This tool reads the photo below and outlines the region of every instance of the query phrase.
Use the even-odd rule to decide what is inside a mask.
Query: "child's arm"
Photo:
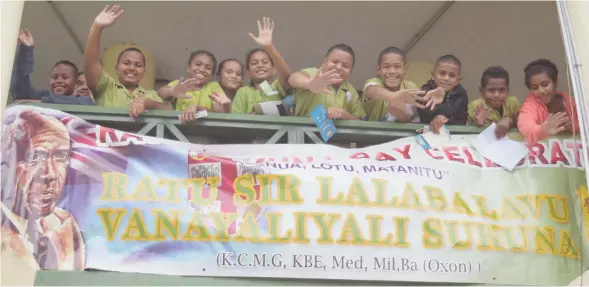
[[[162,110],[170,110],[172,109],[170,104],[161,102],[148,97],[144,95],[136,97],[131,101],[129,110],[129,114],[132,119],[138,118],[140,116],[147,110],[153,110],[157,109]]]
[[[145,99],[144,106],[145,104],[145,109],[152,110],[156,109],[163,110],[172,110],[171,104],[166,102],[160,102],[150,98],[145,98],[144,101]]]
[[[273,40],[272,36],[274,28],[274,21],[270,22],[270,18],[264,17],[261,24],[259,20],[257,23],[258,24],[259,36],[255,37],[252,33],[249,33],[250,37],[258,44],[262,46],[264,50],[268,53],[272,60],[276,69],[278,76],[279,81],[281,85],[285,91],[289,91],[291,87],[289,83],[289,79],[291,72],[289,67],[285,60],[278,51],[274,45],[272,41]]]
[[[420,95],[424,95],[426,92],[419,89],[409,89],[401,90],[394,92],[388,90],[380,85],[368,82],[364,90],[364,96],[369,100],[380,100],[400,102],[412,104],[421,106],[423,106],[416,101],[421,99]]]
[[[165,85],[158,89],[158,96],[164,100],[171,100],[175,97],[174,88],[175,87],[170,87],[169,85]],[[183,79],[179,80],[182,81],[182,80]]]
[[[219,86],[218,88],[214,88],[212,92],[209,96],[209,97],[213,102],[213,112],[222,113],[231,113],[231,106],[232,102],[224,93],[221,87]]]
[[[288,84],[293,88],[308,90],[309,90],[309,83],[311,82],[312,78],[307,74],[300,71],[294,72],[296,73],[291,74],[288,80]]]
[[[521,104],[519,100],[517,98],[513,97],[512,99],[513,103],[513,108],[514,112],[513,113],[510,117],[512,121],[512,127],[510,128],[517,128],[517,124],[519,115],[519,111],[521,110]],[[508,101],[510,100],[508,97]]]
[[[394,102],[388,104],[388,112],[392,114],[396,118],[396,122],[402,123],[406,123],[411,121],[415,116],[415,115],[412,111],[412,109],[408,108],[407,105],[401,102]]]
[[[542,127],[542,123],[540,123],[536,120],[538,117],[536,110],[531,106],[524,103],[519,113],[517,126],[520,133],[523,135],[527,142],[532,144],[549,137],[550,135],[544,131]]]
[[[519,132],[523,135],[526,140],[526,143],[533,144],[548,138],[565,130],[564,125],[570,120],[566,113],[562,112],[554,114],[550,114],[546,120],[542,122],[538,114],[537,107],[530,101],[526,100],[522,106],[518,116],[517,125]]]
[[[164,100],[172,100],[177,98],[180,99],[188,99],[191,97],[186,94],[190,89],[194,87],[199,80],[194,78],[183,79],[183,77],[178,80],[171,82],[165,86],[161,87],[157,92],[159,97]]]
[[[468,114],[467,123],[467,125],[473,125],[478,126],[476,118],[477,108],[477,103],[478,102],[474,101],[470,103],[469,104],[467,110]]]
[[[414,116],[410,109],[407,108],[407,102],[412,106],[422,107],[425,108],[422,104],[417,101],[422,99],[419,95],[425,94],[423,90],[415,89],[403,90],[395,92],[392,92],[379,85],[370,85],[365,88],[364,94],[368,100],[382,100],[387,101],[387,105],[388,111],[395,116],[397,122],[410,122]]]
[[[10,89],[12,92],[14,100],[41,100],[45,97],[49,97],[51,91],[38,91],[33,88],[30,81],[30,74],[32,73],[34,64],[34,39],[31,33],[26,29],[19,32],[19,36],[18,39],[19,43],[16,55],[15,63],[12,74]]]
[[[442,106],[446,104],[444,101],[444,103],[437,105],[433,111],[429,108],[419,108],[418,111],[421,123],[428,124],[439,114],[436,110],[439,110],[441,105]],[[425,83],[420,89],[426,93],[432,90],[432,88],[429,84]]]
[[[358,116],[356,116],[349,112],[345,109],[337,107],[331,107],[327,108],[327,117],[331,119],[337,120],[341,119],[342,120],[361,120],[362,118]]]
[[[341,79],[339,79],[339,75],[337,75],[335,69],[333,69],[325,73],[322,72],[323,66],[318,69],[307,69],[299,71],[294,73],[290,76],[288,81],[290,86],[294,89],[295,88],[312,91],[313,92],[319,94],[325,93],[330,94],[334,94],[328,87],[334,83],[341,82]],[[312,72],[313,74],[308,74]]]
[[[432,110],[429,108],[420,109],[419,112],[422,123],[428,123],[432,121],[436,116],[441,115],[448,119],[447,124],[452,125],[466,125],[467,120],[468,116],[468,96],[464,90],[459,90],[455,96],[459,96],[459,98],[451,102],[447,98],[443,103],[436,105],[434,109]]]
[[[88,87],[92,90],[96,90],[98,86],[103,69],[99,62],[100,40],[103,30],[103,29],[113,25],[116,19],[123,14],[123,10],[117,5],[111,7],[107,5],[95,19],[90,29],[90,30],[84,51],[84,71]]]

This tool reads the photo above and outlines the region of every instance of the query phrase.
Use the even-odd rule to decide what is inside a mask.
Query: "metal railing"
[[[24,104],[60,110],[93,123],[119,130],[174,140],[203,144],[263,143],[268,144],[288,143],[293,144],[323,144],[314,122],[308,117],[289,117],[212,113],[194,123],[188,124],[181,123],[178,117],[180,113],[176,111],[157,110],[149,111],[134,121],[128,116],[128,110],[120,108],[108,108],[96,106],[62,105],[34,103],[20,103]],[[346,145],[353,143],[358,147],[366,146],[388,142],[400,138],[415,135],[417,129],[423,128],[424,124],[336,120],[337,132],[329,142],[338,145]],[[470,126],[448,126],[451,134],[479,134],[483,129]]]

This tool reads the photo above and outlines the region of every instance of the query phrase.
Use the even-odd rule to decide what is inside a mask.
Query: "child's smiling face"
[[[70,95],[73,93],[77,79],[73,68],[67,65],[63,64],[57,64],[53,69],[52,74],[50,79],[50,83],[51,91],[56,94],[61,95]]]
[[[338,85],[347,80],[352,71],[354,60],[353,56],[349,53],[345,51],[338,49],[334,49],[327,55],[323,62],[323,74],[331,70],[335,70],[337,75],[339,76],[340,81],[333,85]]]
[[[400,87],[405,77],[407,70],[407,66],[403,56],[398,54],[393,53],[389,53],[382,56],[382,59],[378,67],[378,72],[379,76],[382,81],[383,85],[388,89],[393,90],[398,90]]]
[[[119,77],[119,81],[126,86],[135,86],[139,84],[143,77],[145,72],[145,60],[144,55],[136,51],[125,51],[120,57],[118,62],[116,66],[116,71]]]
[[[541,74],[532,75],[529,79],[530,89],[533,93],[535,97],[545,104],[549,104],[556,95],[556,83],[545,73],[539,73]]]
[[[450,62],[439,62],[436,66],[432,72],[432,78],[437,87],[441,87],[448,91],[452,91],[459,83],[461,79],[460,74],[460,67],[458,64]]]
[[[240,88],[242,83],[242,67],[240,63],[236,61],[227,61],[223,66],[219,72],[219,80],[221,87],[228,88],[232,90],[236,90]]]
[[[253,81],[256,83],[262,83],[260,82],[271,80],[274,75],[275,71],[271,60],[268,54],[262,51],[257,51],[252,54],[247,64],[248,66],[248,72],[251,79]]]
[[[210,81],[212,78],[213,72],[215,65],[213,59],[207,54],[202,53],[193,57],[193,58],[190,64],[187,68],[187,74],[189,78],[195,78],[201,80],[203,84]]]
[[[501,108],[505,102],[509,89],[508,84],[506,79],[502,78],[488,78],[485,86],[481,88],[481,92],[484,99],[488,106],[493,107],[491,108],[497,109]]]

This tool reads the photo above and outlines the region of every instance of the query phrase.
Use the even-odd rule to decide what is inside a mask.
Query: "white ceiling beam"
[[[456,1],[445,1],[442,5],[414,35],[409,42],[402,47],[402,51],[406,54],[410,53],[409,52],[421,39],[435,24],[447,11],[454,3]]]
[[[63,26],[67,33],[74,42],[81,54],[83,54],[84,50],[84,46],[72,29],[71,26],[53,1],[47,1],[50,7]]]

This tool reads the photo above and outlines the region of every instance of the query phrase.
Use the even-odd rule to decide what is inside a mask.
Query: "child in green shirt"
[[[516,122],[520,107],[520,102],[516,97],[508,96],[509,90],[509,74],[504,68],[497,66],[493,66],[486,69],[482,74],[480,90],[481,94],[481,98],[475,100],[468,105],[468,124],[480,127],[486,127],[495,122],[497,126],[496,129],[496,137],[501,138],[512,128],[517,126]]]
[[[259,103],[273,101],[281,101],[291,89],[288,80],[290,73],[290,69],[285,61],[277,50],[273,43],[273,37],[274,23],[270,19],[265,17],[262,21],[258,21],[259,36],[257,37],[250,33],[250,37],[263,48],[257,48],[248,52],[246,59],[246,70],[251,81],[250,85],[242,87],[238,90],[232,104],[232,113],[249,114],[254,112],[254,106]],[[262,87],[264,83],[268,84],[272,90],[269,95]],[[278,79],[271,81],[277,73]]]
[[[90,29],[84,52],[84,57],[85,77],[88,85],[98,105],[109,107],[129,108],[129,115],[133,118],[140,116],[146,109],[171,109],[170,105],[163,102],[155,90],[149,90],[142,88],[139,84],[145,73],[145,57],[139,49],[135,48],[128,48],[122,51],[118,57],[116,66],[117,78],[113,78],[104,70],[99,62],[100,40],[103,30],[108,27],[114,24],[117,18],[123,14],[123,10],[118,5],[110,6],[107,5],[95,19]]]
[[[327,53],[320,68],[308,68],[292,74],[289,81],[294,90],[294,95],[296,104],[294,112],[295,116],[310,116],[311,111],[316,107],[321,104],[327,109],[327,116],[333,119],[356,120],[365,119],[366,115],[364,111],[358,94],[352,84],[347,81],[352,71],[355,59],[354,52],[351,47],[345,44],[339,44],[330,48]]]

